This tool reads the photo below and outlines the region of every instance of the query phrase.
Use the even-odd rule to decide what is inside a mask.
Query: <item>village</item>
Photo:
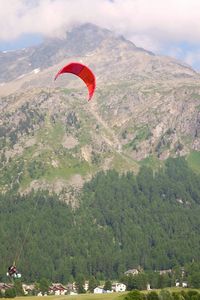
[[[22,283],[20,279],[16,279],[21,285],[22,291],[22,295],[27,296],[42,296],[53,295],[57,296],[70,295],[77,295],[80,293],[107,294],[105,293],[122,293],[129,290],[126,285],[122,282],[112,281],[108,280],[107,282],[101,282],[101,284],[94,287],[91,291],[90,283],[88,280],[84,281],[82,288],[84,289],[80,292],[77,286],[77,282],[69,283],[65,285],[61,283],[52,283],[45,287],[46,288],[42,288],[36,283],[30,284]],[[13,289],[15,286],[15,282],[10,283],[6,283],[0,282],[0,293],[2,296],[6,295],[6,291]],[[123,273],[127,278],[131,278],[136,277],[144,271],[139,268],[137,269],[130,269]],[[175,282],[174,287],[178,287],[187,288],[188,286],[187,281],[181,281],[177,279]],[[171,269],[167,270],[163,270],[157,271],[161,277],[162,276],[173,273]],[[147,282],[145,288],[148,292],[152,290],[150,283]],[[184,275],[184,271],[182,271],[182,276]]]
[[[49,287],[48,291],[44,293],[40,291],[36,293],[35,293],[37,289],[36,288],[35,284],[22,284],[23,291],[25,296],[30,295],[42,296],[53,295],[57,296],[62,295],[77,295],[78,293],[75,282],[73,283],[69,283],[66,285],[64,285],[60,283],[52,283]],[[93,293],[96,294],[106,293],[121,292],[125,292],[126,290],[126,286],[125,284],[116,282],[112,284],[111,289],[112,290],[104,290],[103,286],[99,286],[95,288],[94,287]],[[4,295],[6,291],[6,290],[11,289],[15,286],[14,285],[13,283],[0,283],[0,292]],[[85,293],[88,292],[89,281],[86,281],[83,287],[84,287]]]

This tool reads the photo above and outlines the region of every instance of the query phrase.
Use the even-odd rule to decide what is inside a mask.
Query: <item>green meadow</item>
[[[94,300],[122,300],[124,295],[127,293],[111,293],[109,294],[85,294],[73,295],[57,296],[51,295],[53,296],[46,296],[45,299],[50,300]],[[35,300],[36,298],[36,296],[27,296],[26,299],[29,300]],[[14,299],[19,300],[24,300],[24,297],[17,297]],[[41,298],[40,296],[39,299]]]

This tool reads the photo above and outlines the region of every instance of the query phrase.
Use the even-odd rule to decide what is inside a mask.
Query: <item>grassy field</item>
[[[124,295],[126,294],[126,292],[124,293],[119,293],[101,294],[83,294],[75,295],[57,296],[53,296],[55,295],[45,297],[46,300],[94,300],[122,300]],[[38,297],[36,296],[28,296],[26,297],[17,297],[14,299],[19,300],[23,300],[25,299],[30,300],[34,300],[38,299]],[[39,299],[44,298],[39,296]]]
[[[100,294],[85,294],[73,295],[57,296],[51,295],[53,296],[46,296],[45,299],[48,300],[123,300],[125,295],[129,292],[125,292],[124,293],[120,293]],[[168,290],[170,293],[175,292],[179,292],[182,290],[186,291],[187,292],[189,290],[195,290],[199,292],[200,294],[200,289],[194,289],[171,287],[173,288],[167,288],[164,290]],[[27,296],[25,297],[17,297],[14,299],[19,300],[24,300],[25,298],[28,300],[34,300],[43,298],[44,297],[31,296]],[[153,291],[156,291],[159,295],[160,289],[157,289]],[[145,291],[141,291],[146,294],[150,292],[146,290]]]
[[[196,151],[191,152],[188,156],[187,159],[189,165],[193,170],[194,172],[199,173],[200,173],[200,152]]]

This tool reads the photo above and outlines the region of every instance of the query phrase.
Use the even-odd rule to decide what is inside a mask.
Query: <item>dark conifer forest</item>
[[[186,265],[200,260],[200,176],[194,173],[188,166],[184,158],[170,159],[165,162],[165,167],[155,172],[150,168],[142,167],[137,175],[131,173],[119,174],[115,171],[100,172],[89,182],[84,185],[79,201],[79,205],[76,209],[58,200],[57,196],[44,191],[34,192],[23,196],[12,192],[0,195],[0,251],[1,255],[0,268],[0,281],[5,280],[7,267],[15,261],[19,270],[23,274],[23,278],[28,281],[34,281],[43,277],[53,281],[66,282],[76,278],[82,274],[88,279],[92,275],[99,279],[120,278],[127,269],[140,267],[147,271],[167,269]]]

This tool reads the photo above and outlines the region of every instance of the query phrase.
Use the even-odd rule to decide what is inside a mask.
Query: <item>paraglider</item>
[[[71,73],[77,76],[82,79],[85,83],[88,89],[89,97],[88,96],[88,101],[91,100],[92,97],[94,93],[96,86],[96,81],[95,76],[93,73],[87,66],[77,62],[73,62],[66,65],[61,69],[59,71],[56,75],[54,79],[55,81],[61,74],[66,73]]]
[[[21,278],[21,274],[19,273],[18,272],[16,267],[14,263],[13,265],[12,265],[8,267],[7,276],[9,276],[13,278]]]

